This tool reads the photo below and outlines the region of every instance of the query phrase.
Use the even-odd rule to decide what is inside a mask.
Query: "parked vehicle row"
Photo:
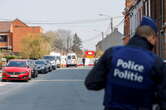
[[[38,74],[45,74],[52,71],[52,70],[56,70],[57,67],[55,61],[46,59],[31,60],[27,59],[13,59],[15,60],[10,60],[4,68],[3,66],[2,73],[2,81],[15,80],[21,80],[28,81],[32,79],[30,78],[34,78],[38,77]]]

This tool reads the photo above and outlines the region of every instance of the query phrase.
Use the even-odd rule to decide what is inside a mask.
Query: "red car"
[[[28,65],[28,60],[10,60],[6,66],[6,68],[5,66],[2,70],[2,81],[13,80],[23,80],[27,81],[31,79],[32,74],[32,70]]]

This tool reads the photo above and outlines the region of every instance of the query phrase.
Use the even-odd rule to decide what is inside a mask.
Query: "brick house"
[[[18,19],[13,20],[15,21],[0,21],[0,49],[10,50],[15,53],[19,53],[21,48],[20,49],[22,40],[28,33],[41,33],[42,31],[41,27],[38,26],[34,27],[29,26],[25,24],[25,23]]]
[[[134,31],[139,24],[140,20],[142,17],[143,16],[149,16],[153,18],[156,22],[158,26],[159,30],[158,31],[158,44],[155,50],[157,54],[163,58],[166,58],[166,25],[166,0],[133,0],[133,3],[132,3],[129,8],[127,4],[124,12],[123,12],[125,16],[125,31],[124,29],[125,36],[133,37],[132,36],[134,32]],[[126,0],[126,5],[129,1],[131,0]],[[135,17],[134,19],[132,18]],[[137,24],[134,24],[135,23]],[[136,27],[133,27],[134,26]]]
[[[150,16],[156,20],[159,30],[158,35],[159,40],[158,38],[158,40],[159,42],[157,46],[157,52],[161,57],[166,58],[166,37],[165,39],[166,35],[166,0],[149,0],[148,4],[152,5],[151,6],[150,9],[151,7],[151,11],[150,15],[151,14]]]
[[[131,8],[131,6],[132,8],[135,2],[134,0],[126,0],[125,4],[125,8],[123,14],[125,16],[124,20],[125,18],[124,23],[124,33],[125,37],[130,37],[130,32],[131,34],[130,27],[131,23],[130,22],[130,15],[129,11]]]
[[[132,0],[132,3],[131,0],[126,0],[126,7],[124,12],[122,13],[125,15],[125,19],[124,32],[125,36],[130,37],[132,37],[133,36],[138,25],[139,25],[143,15],[143,1],[141,0]]]

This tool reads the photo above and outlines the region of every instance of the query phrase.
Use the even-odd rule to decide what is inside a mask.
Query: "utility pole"
[[[113,29],[113,18],[111,16],[110,20],[111,32],[115,31]]]
[[[102,41],[104,38],[104,32],[101,32],[102,36]]]
[[[69,51],[69,37],[67,37],[67,54]]]
[[[99,14],[99,16],[104,16],[110,19],[110,23],[111,31],[112,33],[114,31],[113,20],[114,19],[120,18],[124,16],[118,16],[112,17],[108,15],[104,14]]]

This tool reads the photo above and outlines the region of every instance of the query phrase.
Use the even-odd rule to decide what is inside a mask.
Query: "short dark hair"
[[[146,38],[153,35],[154,37],[156,34],[152,28],[148,26],[138,26],[136,30],[136,34],[142,37],[146,37]]]

